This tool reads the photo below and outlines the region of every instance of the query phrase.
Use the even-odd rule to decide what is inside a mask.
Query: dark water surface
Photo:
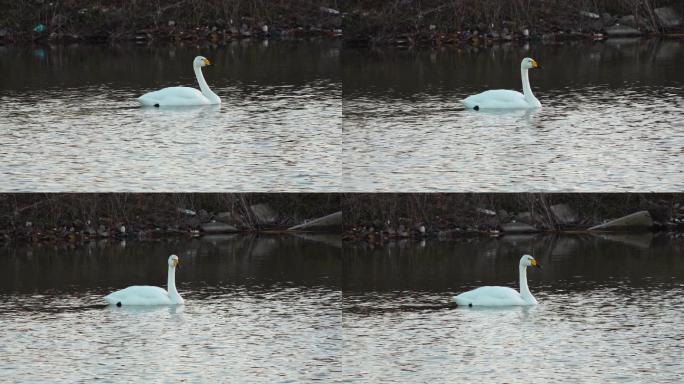
[[[290,42],[252,43],[246,42],[219,48],[180,47],[92,46],[0,48],[0,174],[2,191],[216,191],[332,191],[339,187],[341,127],[341,74],[339,64],[339,45],[335,42]],[[207,56],[214,65],[203,70],[207,83],[222,99],[223,105],[169,109],[140,108],[134,99],[147,92],[177,85],[198,87],[192,68],[192,60],[197,55]]]
[[[156,242],[94,243],[72,249],[50,245],[0,248],[0,378],[20,382],[90,381],[163,380],[197,382],[280,382],[321,380],[327,382],[644,382],[679,383],[684,369],[684,238],[647,235],[617,236],[527,236],[451,241],[406,241],[373,248],[357,243],[341,243],[339,236],[289,237],[226,236]],[[544,268],[528,272],[530,288],[540,304],[534,308],[458,309],[451,302],[452,295],[483,285],[517,286],[517,263],[522,253],[533,253]],[[132,284],[166,285],[165,262],[172,251],[182,259],[176,280],[187,305],[175,308],[114,308],[102,306],[104,294]]]
[[[501,45],[490,48],[453,48],[417,50],[368,50],[346,49],[342,57],[344,90],[343,113],[344,186],[353,191],[583,191],[680,191],[684,186],[683,160],[684,133],[684,44],[675,40],[639,40],[611,39],[604,42],[559,44]],[[525,56],[535,57],[544,69],[531,71],[531,87],[544,108],[533,112],[476,112],[464,109],[459,100],[488,89],[521,89],[520,61]]]
[[[362,382],[453,382],[476,383],[493,382],[680,383],[684,372],[684,239],[644,236],[573,237],[506,237],[499,239],[434,242],[405,242],[374,249],[345,244],[343,271],[343,379]],[[457,308],[449,302],[452,295],[484,285],[504,285],[518,288],[517,264],[522,253],[533,253],[544,269],[528,271],[529,288],[541,304],[532,308],[509,308],[487,309]]]
[[[0,376],[3,382],[92,382],[99,378],[107,382],[137,381],[152,382],[272,382],[330,380],[339,374],[341,340],[340,239],[335,236],[316,236],[309,240],[293,237],[221,237],[162,242],[95,243],[73,249],[49,246],[0,248],[0,356]],[[170,253],[179,254],[180,264],[176,278],[179,291],[187,303],[181,307],[117,308],[102,306],[104,294],[135,284],[166,285],[166,259]]]

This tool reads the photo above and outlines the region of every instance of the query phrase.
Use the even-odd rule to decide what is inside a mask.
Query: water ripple
[[[169,109],[140,108],[134,99],[144,92],[166,86],[196,83],[188,64],[195,53],[188,49],[158,49],[142,53],[128,47],[121,56],[115,49],[82,48],[50,51],[45,63],[34,63],[35,58],[16,48],[0,54],[0,61],[11,69],[3,73],[0,118],[0,170],[3,191],[131,191],[333,191],[339,187],[341,124],[341,84],[335,77],[337,59],[327,55],[335,47],[302,44],[296,46],[250,47],[213,53],[219,65],[205,71],[213,90],[223,98],[223,105]],[[138,67],[136,71],[121,73],[121,66]],[[250,61],[262,55],[268,58],[256,64]]]

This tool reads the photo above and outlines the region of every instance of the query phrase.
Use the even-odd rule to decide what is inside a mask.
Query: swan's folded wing
[[[197,89],[189,87],[169,87],[160,90],[147,93],[139,97],[138,100],[142,105],[175,106],[190,105],[205,104],[209,102],[204,95]]]
[[[489,90],[478,94],[470,96],[463,100],[464,105],[469,108],[475,108],[476,106],[480,108],[500,109],[527,107],[527,103],[523,94],[519,92],[511,90]]]
[[[167,291],[159,287],[151,286],[133,286],[114,292],[104,298],[110,304],[115,305],[119,303],[123,305],[146,305],[163,304],[167,303],[169,299]]]
[[[496,306],[519,305],[522,303],[522,299],[519,293],[515,290],[509,287],[493,286],[484,286],[461,294],[453,298],[458,305],[466,306],[470,305],[481,306]]]

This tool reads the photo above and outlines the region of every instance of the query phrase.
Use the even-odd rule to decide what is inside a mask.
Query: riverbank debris
[[[589,228],[588,231],[618,231],[641,230],[647,230],[653,227],[654,223],[650,214],[648,211],[639,211],[595,226]]]
[[[290,231],[315,231],[328,230],[334,228],[341,229],[342,225],[342,211],[338,211],[328,215],[311,220],[305,221],[305,222],[291,227],[286,230]]]

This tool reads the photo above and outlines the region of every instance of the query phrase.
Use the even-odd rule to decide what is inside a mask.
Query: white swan
[[[521,306],[536,305],[537,301],[532,295],[529,290],[527,282],[526,270],[528,266],[531,266],[540,268],[540,266],[532,256],[528,255],[523,255],[520,260],[519,265],[520,292],[508,287],[494,286],[486,286],[462,293],[453,298],[458,306]]]
[[[104,298],[107,303],[111,305],[122,306],[157,305],[183,305],[184,301],[177,291],[175,283],[175,269],[179,262],[179,258],[175,255],[171,255],[168,259],[168,282],[167,284],[168,292],[162,288],[153,286],[133,286],[111,293]]]
[[[137,99],[139,103],[145,106],[165,107],[170,106],[186,106],[220,104],[221,100],[215,93],[211,91],[204,78],[202,73],[201,68],[205,66],[211,65],[210,61],[202,56],[197,56],[193,61],[193,67],[201,92],[195,88],[185,87],[170,87],[144,94]]]
[[[527,109],[540,108],[541,104],[537,98],[533,95],[530,85],[528,71],[530,69],[540,68],[539,64],[532,58],[524,58],[521,63],[521,74],[523,89],[523,93],[510,90],[491,90],[467,97],[462,102],[466,108],[477,110],[484,109]]]

